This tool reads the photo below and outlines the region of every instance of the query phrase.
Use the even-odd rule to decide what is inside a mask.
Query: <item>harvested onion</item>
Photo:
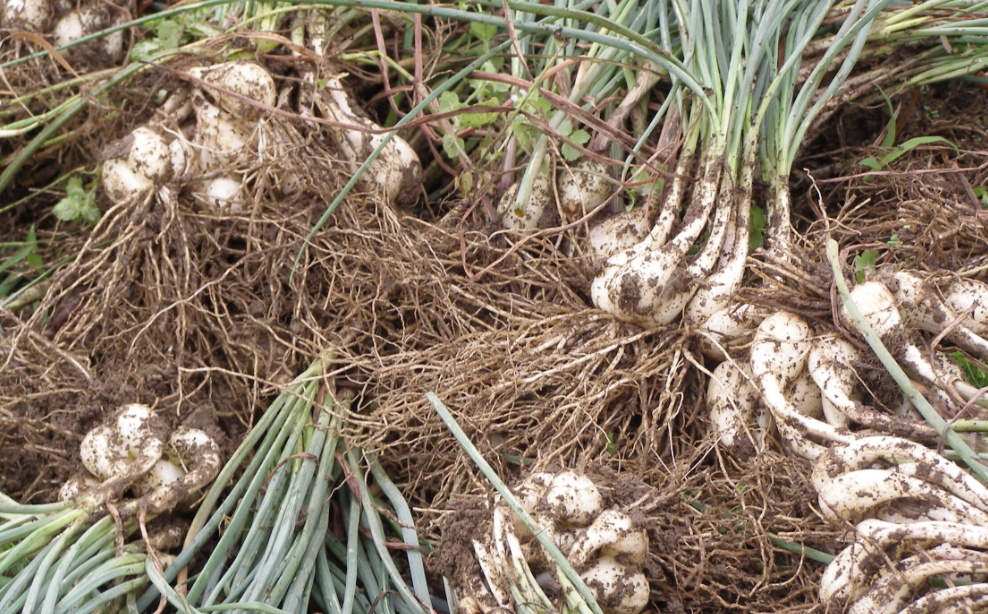
[[[228,91],[248,99],[241,98],[222,91],[206,88],[205,93],[215,99],[218,105],[226,112],[241,120],[258,120],[265,112],[264,107],[273,107],[276,101],[277,92],[274,80],[269,72],[260,65],[249,62],[228,62],[204,67],[195,67],[189,70],[189,74],[209,84]],[[253,104],[249,101],[254,101],[259,104]]]
[[[102,176],[102,187],[112,199],[119,200],[144,193],[166,178],[172,167],[172,153],[163,137],[149,128],[139,127],[122,140],[114,144],[103,155],[112,156],[104,162]],[[121,149],[124,153],[118,154]]]
[[[47,32],[48,22],[52,15],[52,8],[49,0],[7,0],[4,4],[0,24],[5,29],[22,29],[33,32]]]
[[[57,46],[62,46],[123,22],[122,15],[117,11],[98,1],[83,5],[63,15],[56,23],[53,30],[54,41]],[[116,31],[97,40],[87,43],[83,47],[94,51],[99,59],[112,62],[118,62],[123,56],[123,31]],[[79,56],[80,52],[78,48],[73,50],[73,55]]]

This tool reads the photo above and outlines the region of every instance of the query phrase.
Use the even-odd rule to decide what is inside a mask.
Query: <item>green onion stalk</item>
[[[673,90],[684,137],[675,176],[666,194],[650,236],[609,258],[590,291],[596,305],[624,320],[651,327],[672,324],[682,313],[686,324],[695,330],[724,315],[740,286],[749,247],[749,227],[755,177],[767,183],[768,248],[783,258],[791,254],[790,196],[788,184],[794,161],[809,129],[830,104],[861,93],[862,82],[854,82],[856,65],[872,44],[878,44],[877,28],[897,28],[889,35],[912,41],[946,36],[957,52],[933,49],[895,75],[899,81],[910,85],[971,72],[984,65],[985,51],[982,20],[936,21],[933,11],[962,6],[957,2],[928,2],[921,6],[932,13],[901,8],[890,0],[859,0],[853,3],[812,0],[762,0],[751,2],[683,2],[673,5],[682,63],[703,94],[684,78]],[[697,177],[687,199],[683,177]],[[848,91],[849,82],[859,89]],[[969,8],[983,3],[964,3]],[[820,40],[828,41],[821,51]]]
[[[746,243],[748,239],[733,231],[739,216],[735,212],[736,187],[743,186],[744,136],[750,128],[750,110],[757,73],[751,69],[764,49],[748,46],[759,7],[750,7],[748,3],[708,3],[695,0],[674,6],[684,69],[696,84],[687,91],[675,87],[670,97],[677,106],[671,116],[681,118],[684,141],[673,181],[662,202],[652,232],[640,243],[611,257],[592,285],[591,294],[597,306],[624,319],[655,327],[669,324],[681,314],[699,285],[716,267],[726,243]],[[680,220],[682,202],[686,196],[686,177],[697,177],[690,191],[685,213]],[[674,234],[676,223],[682,221]]]
[[[830,112],[841,101],[869,92],[868,98],[880,103],[882,94],[876,91],[875,85],[880,85],[890,97],[910,89],[949,79],[984,79],[972,76],[988,69],[988,20],[988,3],[982,2],[937,0],[906,7],[894,5],[884,10],[869,34],[869,38],[861,57],[879,59],[895,54],[899,57],[893,65],[880,64],[869,72],[857,74],[846,81],[828,106]]]
[[[988,2],[966,0],[929,0],[914,5],[878,0],[870,2],[840,3],[825,13],[821,7],[807,6],[816,14],[808,19],[796,18],[785,40],[777,47],[783,53],[775,60],[786,65],[779,71],[779,89],[762,105],[766,119],[762,123],[760,153],[762,178],[770,184],[774,198],[769,204],[770,215],[786,221],[785,229],[780,227],[781,251],[788,247],[789,177],[796,157],[807,133],[824,111],[874,89],[875,84],[890,83],[892,93],[935,82],[969,75],[988,67],[988,18],[972,18],[986,13]],[[883,66],[864,72],[855,70],[861,61],[889,55],[894,51],[912,53],[892,66]],[[819,36],[828,26],[823,24],[837,12],[844,17],[838,31]],[[837,72],[825,86],[823,78],[835,68]]]
[[[658,0],[624,0],[619,3],[600,3],[595,5],[594,21],[587,21],[583,10],[588,2],[566,2],[556,14],[564,18],[557,22],[554,15],[547,16],[541,24],[548,25],[559,23],[561,27],[579,29],[599,35],[582,55],[576,46],[576,38],[544,37],[540,58],[531,68],[535,74],[534,83],[552,90],[554,83],[542,83],[545,73],[560,63],[579,58],[576,68],[565,67],[562,78],[567,84],[566,100],[587,110],[594,110],[589,101],[602,101],[613,95],[624,85],[629,91],[619,108],[620,113],[612,123],[616,123],[657,81],[660,72],[668,73],[668,63],[682,70],[674,55],[673,48],[675,41],[669,37],[669,10],[666,2]],[[542,134],[530,145],[529,158],[514,196],[514,209],[523,210],[529,202],[536,179],[547,172],[546,158],[552,139],[549,134]],[[530,70],[516,58],[519,52],[528,58],[532,35],[519,38],[519,48],[512,59],[512,74],[521,77],[522,69]],[[550,130],[557,131],[571,122],[565,109],[555,109],[546,117]],[[504,161],[505,177],[510,179],[515,160],[516,137],[512,135],[508,142]],[[531,21],[535,6],[529,3],[513,2],[513,19]],[[646,40],[650,54],[640,54],[627,47],[614,44],[616,39],[639,43]],[[591,146],[592,150],[602,150],[608,141],[602,138]],[[521,107],[534,92],[518,92]],[[642,143],[656,126],[654,121],[642,138]]]
[[[434,607],[426,582],[420,547],[409,508],[376,459],[347,444],[341,432],[350,399],[343,393],[333,399],[322,376],[324,363],[317,361],[274,401],[220,473],[193,520],[184,549],[164,571],[149,566],[147,570],[153,585],[136,604],[143,610],[162,594],[179,611],[275,611],[304,614],[314,604],[323,611],[347,614],[377,612],[422,614]],[[390,504],[398,521],[383,520],[380,511],[386,506],[371,493],[371,477]],[[186,566],[209,544],[210,553],[191,581],[185,582]],[[390,534],[398,534],[405,548],[395,561],[388,549]],[[399,564],[410,573],[411,587],[400,573]]]
[[[21,505],[0,493],[0,612],[5,614],[32,613],[59,614],[73,612],[126,612],[133,606],[137,595],[148,586],[146,571],[147,555],[135,544],[120,545],[137,529],[137,501],[121,506],[119,517],[125,517],[118,525],[114,517],[104,512],[99,520],[93,523],[96,507],[84,508],[71,501],[46,505]]]
[[[804,82],[797,83],[801,60],[806,46],[819,32],[827,15],[824,7],[811,4],[794,13],[793,25],[784,39],[778,41],[783,54],[776,60],[784,64],[775,82],[778,86],[763,103],[761,111],[767,118],[762,127],[760,156],[762,177],[770,184],[771,199],[768,204],[769,220],[773,225],[774,249],[781,254],[789,254],[791,245],[789,176],[804,137],[817,116],[852,73],[868,40],[871,26],[881,12],[892,4],[891,0],[859,0],[843,15],[843,20],[828,49],[820,58]],[[832,70],[841,54],[843,58],[829,82],[824,85],[824,79]]]

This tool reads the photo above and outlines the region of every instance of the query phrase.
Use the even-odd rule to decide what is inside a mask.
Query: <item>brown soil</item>
[[[84,433],[123,403],[145,401],[175,424],[198,412],[212,413],[233,447],[283,385],[316,358],[328,353],[337,386],[358,392],[347,434],[362,446],[374,448],[417,514],[421,533],[438,546],[433,571],[451,573],[473,564],[470,542],[492,491],[423,397],[429,390],[437,393],[484,456],[508,482],[550,467],[592,468],[606,482],[626,485],[608,496],[623,504],[633,501],[647,518],[653,553],[647,566],[656,608],[673,612],[806,612],[818,609],[815,584],[823,566],[772,546],[772,536],[833,553],[840,547],[840,534],[819,517],[807,482],[808,466],[785,455],[776,442],[749,459],[723,457],[708,437],[698,356],[681,330],[643,331],[617,323],[589,305],[590,258],[578,248],[581,230],[529,242],[513,252],[479,214],[465,216],[459,203],[438,203],[435,215],[395,211],[370,193],[354,193],[304,249],[304,239],[348,177],[346,166],[336,161],[324,128],[272,119],[281,143],[255,164],[250,207],[243,215],[225,216],[198,209],[176,180],[170,198],[153,195],[141,201],[100,202],[104,217],[90,233],[47,217],[54,198],[39,198],[0,217],[0,242],[23,240],[27,220],[36,220],[44,263],[75,257],[50,279],[38,304],[0,313],[0,489],[21,502],[48,502],[79,465],[78,444]],[[887,173],[818,183],[823,204],[810,184],[797,184],[799,227],[807,234],[798,258],[788,263],[752,258],[749,300],[805,314],[818,327],[833,326],[830,277],[821,246],[828,227],[846,250],[879,249],[879,261],[960,272],[985,258],[984,216],[965,188],[987,182],[982,127],[949,110],[969,107],[970,117],[985,117],[979,89],[955,84],[923,101],[941,109],[915,109],[902,136],[943,134],[962,149],[960,158],[941,146],[904,155]],[[43,161],[37,172],[102,148],[151,116],[151,104],[120,91],[121,113],[105,125],[84,117],[77,141]],[[838,115],[821,143],[841,142],[831,151],[809,151],[811,169],[871,154],[861,145],[871,134],[848,135],[849,125],[873,125],[879,107]],[[276,174],[286,167],[302,174],[304,190],[290,197],[276,192]],[[173,85],[166,73],[151,72],[144,83]],[[829,226],[818,220],[820,208],[830,215]]]

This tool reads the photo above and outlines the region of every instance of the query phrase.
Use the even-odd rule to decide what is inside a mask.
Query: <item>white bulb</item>
[[[201,191],[197,195],[199,199],[205,202],[209,208],[217,212],[232,213],[240,212],[243,208],[244,200],[243,185],[240,180],[231,176],[223,176],[204,182],[201,187]]]
[[[647,579],[641,571],[621,565],[611,558],[603,557],[591,568],[582,574],[581,577],[593,593],[604,614],[637,614],[643,610],[648,603],[649,591]]]
[[[185,475],[186,472],[179,466],[167,459],[160,459],[154,466],[148,474],[143,477],[134,484],[134,491],[138,496],[142,496],[151,492],[163,486],[166,486],[175,482]]]
[[[151,410],[147,405],[139,404],[130,404],[123,407],[116,421],[116,430],[121,440],[122,444],[126,446],[128,450],[135,450],[139,447],[140,443],[149,432],[148,422],[151,416]]]
[[[277,92],[275,83],[270,73],[260,65],[249,62],[228,62],[205,67],[196,67],[189,70],[190,74],[210,84],[235,93],[268,107],[275,106]],[[265,110],[244,100],[207,87],[203,89],[227,112],[241,118],[254,119],[263,115]]]
[[[584,475],[569,471],[565,471],[555,476],[544,498],[544,504],[561,523],[576,526],[587,526],[600,513],[603,503],[601,495],[592,481]]]
[[[46,32],[47,24],[51,16],[51,7],[48,0],[8,0],[3,8],[2,21],[4,29],[18,29],[23,28],[33,32]]]
[[[103,165],[102,178],[103,188],[112,199],[117,200],[124,199],[144,192],[166,178],[171,169],[171,152],[168,144],[162,136],[147,128],[141,127],[133,131],[125,140],[114,144],[113,147],[127,146],[126,154],[106,160]]]
[[[127,446],[123,444],[116,430],[106,425],[101,425],[88,432],[80,445],[80,453],[83,464],[88,471],[99,478],[105,480],[118,474],[126,467],[128,460]]]

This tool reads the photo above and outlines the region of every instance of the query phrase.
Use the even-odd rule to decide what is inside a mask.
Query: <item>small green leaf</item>
[[[954,148],[956,153],[959,155],[959,151],[956,145],[943,137],[935,136],[928,136],[924,137],[917,137],[910,139],[903,143],[891,152],[883,156],[883,162],[887,165],[911,150],[919,146],[934,143],[944,143],[949,145]]]
[[[455,178],[455,185],[462,195],[469,195],[472,193],[474,186],[474,174],[469,171],[464,171]]]
[[[963,371],[969,383],[978,388],[983,388],[988,386],[988,368],[983,363],[969,360],[962,352],[958,351],[951,354]]]
[[[752,205],[750,214],[749,235],[749,249],[754,250],[760,248],[764,243],[764,233],[766,221],[766,216],[762,208],[756,205]]]
[[[544,98],[536,94],[531,95],[523,106],[524,110],[543,119],[547,118],[549,113],[551,110],[551,104]]]
[[[187,22],[187,29],[194,39],[201,39],[218,37],[224,34],[223,30],[211,26],[207,23],[202,21]],[[248,51],[244,51],[244,59],[249,58],[252,54]],[[232,54],[228,59],[233,59],[238,54]]]
[[[95,202],[94,194],[83,188],[81,177],[73,176],[66,183],[66,196],[55,205],[52,212],[58,219],[68,222],[84,221],[90,223],[94,223],[99,220],[101,213]]]
[[[179,47],[183,33],[183,28],[181,24],[173,20],[165,19],[160,22],[156,29],[157,37],[163,49],[175,49]]]
[[[498,113],[493,112],[487,112],[483,113],[465,113],[459,117],[459,126],[463,128],[479,128],[490,124],[496,121]],[[500,105],[496,98],[491,98],[481,102],[480,105],[485,106],[495,106]]]
[[[560,148],[563,157],[568,161],[572,162],[579,158],[581,151],[569,143],[563,143]],[[590,137],[589,133],[583,130],[575,130],[569,134],[568,138],[574,143],[578,145],[583,145],[589,141]]]
[[[898,234],[893,234],[887,242],[887,245],[891,246],[895,246],[901,244],[901,240]]]
[[[566,161],[572,162],[578,159],[580,155],[580,151],[567,143],[563,143],[560,148],[561,153]]]
[[[569,136],[570,140],[579,145],[583,145],[587,143],[590,139],[590,134],[584,130],[580,129],[572,132]]]
[[[475,90],[477,97],[484,97],[488,92],[492,92],[498,96],[497,101],[497,105],[503,102],[511,88],[509,84],[500,82],[481,80],[468,80],[468,85]],[[499,72],[503,61],[496,62],[488,61],[481,66],[480,72],[495,74]]]
[[[855,276],[858,283],[862,283],[865,279],[867,274],[874,273],[876,269],[875,265],[877,261],[878,253],[876,250],[866,250],[855,256],[853,263],[855,268]]]
[[[145,60],[161,50],[162,46],[158,40],[144,40],[136,43],[132,49],[130,55],[130,59],[135,62]]]
[[[469,29],[471,34],[485,43],[488,43],[496,34],[498,30],[498,26],[491,24],[484,24],[476,22],[471,22]]]
[[[858,163],[873,170],[877,171],[889,165],[900,157],[919,146],[936,143],[944,143],[954,148],[956,153],[959,155],[959,150],[951,141],[939,136],[923,136],[910,139],[881,156],[881,158],[871,157],[864,159]]]
[[[443,135],[443,148],[447,158],[454,159],[458,158],[459,154],[464,151],[465,144],[463,140],[452,133],[447,133]]]
[[[885,165],[882,161],[874,157],[870,157],[861,161],[860,160],[860,164],[869,168],[875,171],[879,170]]]
[[[519,121],[513,123],[509,126],[509,130],[515,138],[518,144],[524,152],[529,153],[532,149],[535,132],[527,123]]]
[[[558,133],[563,136],[568,136],[573,132],[572,122],[567,118],[562,120],[562,121],[557,129]]]
[[[445,113],[455,111],[463,106],[456,93],[449,91],[445,91],[440,95],[438,103],[439,113]]]
[[[984,207],[988,208],[988,189],[980,186],[973,188],[973,192],[976,198],[978,198],[982,203]]]

